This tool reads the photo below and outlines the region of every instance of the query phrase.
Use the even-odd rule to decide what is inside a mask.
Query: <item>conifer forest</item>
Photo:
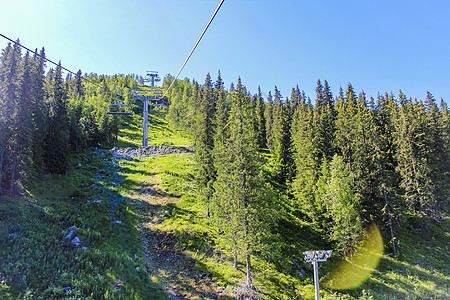
[[[142,135],[142,102],[133,98],[129,92],[144,85],[143,77],[136,75],[102,75],[65,72],[60,62],[54,69],[45,61],[45,50],[24,53],[17,44],[10,43],[0,55],[0,299],[314,299],[313,269],[302,253],[309,250],[333,250],[332,257],[320,267],[321,295],[324,299],[448,299],[450,283],[449,245],[450,165],[450,112],[446,102],[425,91],[423,99],[413,99],[399,91],[395,94],[382,91],[375,97],[365,95],[362,87],[331,87],[325,79],[317,80],[316,95],[306,95],[299,86],[293,87],[290,95],[281,95],[280,90],[248,92],[244,78],[226,84],[215,69],[201,82],[186,78],[180,81],[167,74],[160,83],[164,92],[173,83],[165,98],[169,107],[153,107],[149,117],[149,145],[187,149],[185,153],[132,158],[115,154],[120,148],[139,148]],[[105,113],[118,98],[133,109],[134,116],[117,116]],[[359,283],[340,288],[335,277],[355,277],[368,271]],[[363,248],[375,239],[370,233],[374,227],[381,237],[381,253]],[[377,256],[375,265],[365,265],[359,261],[364,255]],[[343,263],[350,267],[344,274],[334,275]]]

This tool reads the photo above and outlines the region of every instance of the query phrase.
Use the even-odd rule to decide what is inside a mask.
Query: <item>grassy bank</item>
[[[0,273],[1,283],[0,298],[24,299],[153,299],[164,298],[164,295],[149,278],[143,262],[142,243],[135,227],[137,217],[128,209],[127,199],[118,194],[116,187],[124,180],[117,174],[119,169],[112,163],[113,157],[104,153],[87,153],[77,157],[67,176],[46,177],[41,181],[37,181],[28,189],[29,195],[25,199],[3,198],[0,208],[1,223],[0,232]]]

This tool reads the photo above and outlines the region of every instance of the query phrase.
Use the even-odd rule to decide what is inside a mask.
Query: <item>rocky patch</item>
[[[132,159],[136,158],[140,159],[151,156],[159,156],[171,154],[186,153],[194,153],[194,149],[193,146],[186,147],[180,146],[175,146],[163,145],[161,146],[154,146],[140,147],[116,148],[116,147],[110,150],[115,157],[119,159]]]

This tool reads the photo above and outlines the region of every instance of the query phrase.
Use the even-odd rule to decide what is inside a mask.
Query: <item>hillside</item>
[[[155,155],[147,153],[146,157],[132,158],[116,155],[106,150],[91,150],[78,155],[72,159],[69,173],[61,176],[47,176],[36,181],[27,188],[25,196],[15,198],[2,196],[0,210],[0,297],[6,299],[62,299],[100,298],[111,299],[217,299],[254,297],[244,289],[245,265],[234,270],[231,263],[215,246],[217,231],[205,215],[205,207],[197,201],[194,179],[194,153]],[[418,220],[411,218],[409,227],[402,230],[399,240],[399,253],[396,257],[385,251],[378,264],[362,285],[346,290],[334,290],[323,286],[321,293],[324,299],[448,299],[450,282],[449,253],[449,219],[430,224],[429,232],[421,228]],[[304,217],[291,210],[288,198],[280,196],[279,209],[284,211],[277,218],[278,227],[273,229],[273,242],[278,244],[273,250],[256,256],[254,263],[255,284],[262,299],[314,299],[312,267],[304,263],[302,251],[331,247]],[[153,145],[190,146],[190,139],[170,130],[163,113],[153,113],[150,119],[149,143]],[[140,117],[134,116],[123,120],[117,147],[139,146]],[[330,261],[323,264],[319,274],[323,280],[339,263],[340,255],[333,255]]]

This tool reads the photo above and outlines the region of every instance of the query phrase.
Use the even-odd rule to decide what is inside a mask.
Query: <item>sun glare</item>
[[[321,285],[328,288],[340,290],[350,289],[360,286],[370,275],[375,269],[383,253],[383,241],[378,228],[373,222],[366,228],[362,242],[357,247],[353,256],[353,264],[350,255],[347,255],[346,260],[343,259],[337,266],[323,281]]]

